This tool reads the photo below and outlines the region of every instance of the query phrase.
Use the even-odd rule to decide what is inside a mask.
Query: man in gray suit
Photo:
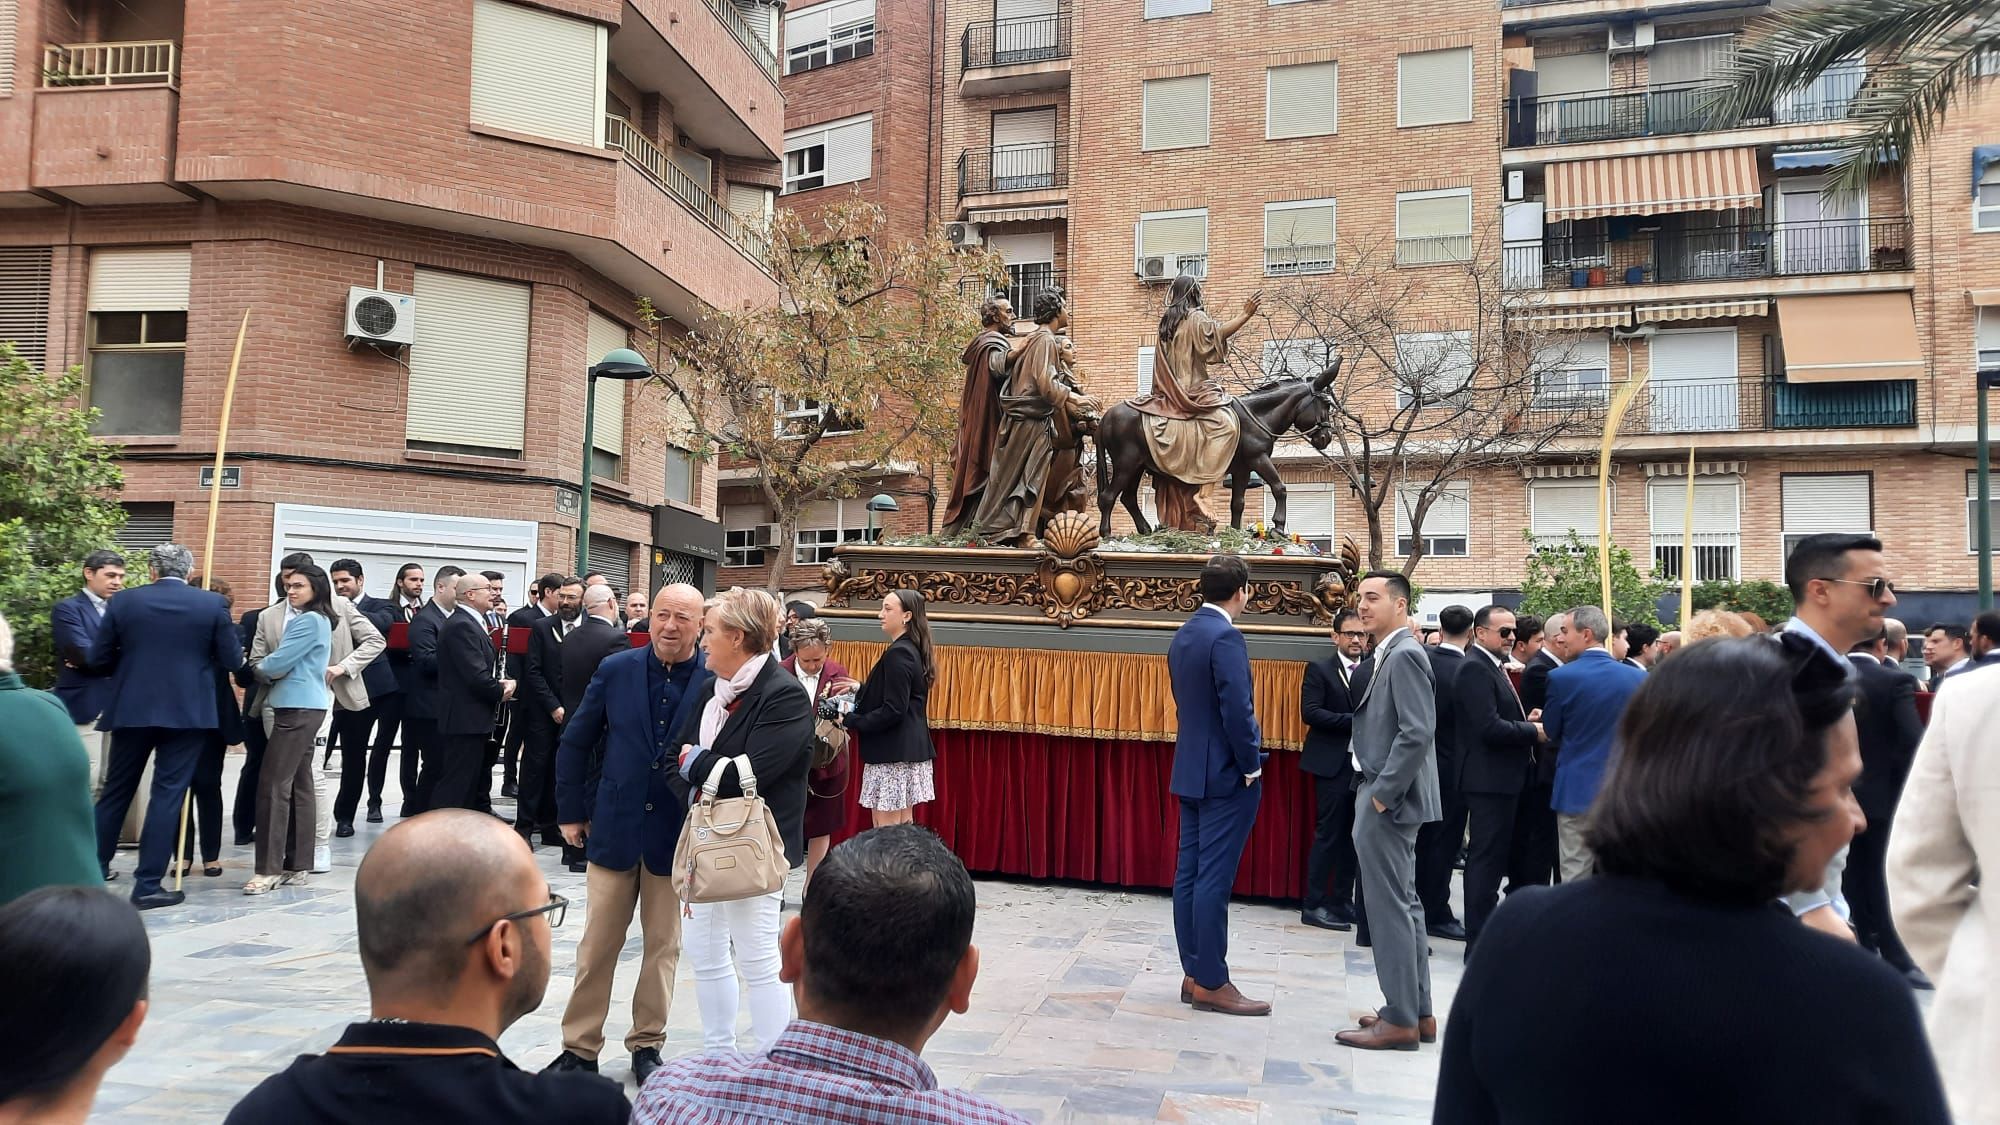
[[[1435,752],[1436,706],[1433,671],[1426,654],[1409,629],[1409,580],[1395,572],[1374,572],[1358,585],[1356,608],[1363,626],[1377,638],[1373,675],[1357,705],[1352,725],[1352,748],[1361,771],[1353,836],[1378,981],[1387,1003],[1374,1015],[1361,1017],[1358,1028],[1337,1033],[1337,1042],[1365,1050],[1411,1050],[1436,1038],[1423,907],[1416,891],[1415,850],[1420,826],[1441,819],[1442,806]]]

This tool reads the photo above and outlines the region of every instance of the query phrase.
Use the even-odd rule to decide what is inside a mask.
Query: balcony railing
[[[1319,244],[1290,244],[1282,246],[1265,246],[1264,251],[1264,271],[1266,276],[1290,276],[1330,272],[1335,266],[1335,243]]]
[[[1717,87],[1704,83],[1543,97],[1525,96],[1510,98],[1504,107],[1508,147],[1572,144],[1676,134],[1709,132],[1758,125],[1790,125],[1844,121],[1866,76],[1865,66],[1843,65],[1831,68],[1806,88],[1780,96],[1772,105],[1745,115],[1720,115],[1713,110]]]
[[[178,84],[178,43],[168,40],[44,46],[42,87],[53,87]]]
[[[1770,412],[1771,428],[1778,430],[1916,426],[1916,382],[1909,380],[1819,384],[1792,384],[1780,381],[1771,384]]]
[[[1640,391],[1620,423],[1621,435],[1764,432],[1782,430],[1905,427],[1917,425],[1915,382],[1909,380],[1828,384],[1789,384],[1781,376],[1749,375],[1733,378],[1648,382]],[[1559,389],[1539,393],[1528,413],[1536,423],[1602,414],[1620,385],[1606,380],[1576,382],[1573,372]]]
[[[1505,284],[1512,289],[1586,288],[1610,285],[1643,285],[1788,276],[1901,271],[1911,269],[1907,216],[1764,223],[1759,222],[1634,233],[1630,238],[1611,240],[1605,227],[1593,223],[1587,232],[1533,242],[1508,242],[1502,248]]]
[[[959,292],[971,297],[994,295],[1006,297],[1014,308],[1016,316],[1024,319],[1031,316],[1033,300],[1040,293],[1049,288],[1066,288],[1066,272],[1050,263],[1028,263],[1007,266],[1008,279],[1004,285],[994,287],[977,277],[962,279]]]
[[[767,261],[768,241],[744,220],[727,209],[702,185],[673,162],[665,151],[621,116],[606,115],[606,146],[622,151],[627,161],[645,174],[677,201],[760,264]]]
[[[1398,266],[1422,266],[1467,261],[1472,257],[1473,241],[1471,234],[1404,238],[1397,238],[1395,261]]]
[[[757,30],[751,26],[731,0],[704,0],[742,47],[761,65],[774,80],[778,78],[780,73],[779,62],[771,46]]]
[[[1051,14],[977,22],[967,25],[962,35],[961,70],[1056,60],[1071,57],[1071,14],[1066,6]]]
[[[1052,141],[963,150],[958,160],[959,197],[998,192],[1033,191],[1067,187],[1068,157],[1066,141]]]

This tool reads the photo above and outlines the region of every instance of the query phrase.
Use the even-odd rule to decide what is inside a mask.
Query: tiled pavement
[[[1176,1001],[1180,978],[1167,896],[981,880],[976,935],[982,966],[970,1013],[949,1019],[925,1052],[943,1082],[972,1088],[1034,1120],[1092,1122],[1428,1122],[1439,1052],[1368,1054],[1337,1046],[1330,1036],[1379,1001],[1370,954],[1344,935],[1302,927],[1295,910],[1240,903],[1232,908],[1231,970],[1246,994],[1274,999],[1270,1019],[1245,1019],[1194,1012]],[[335,870],[304,888],[282,888],[263,898],[244,897],[249,848],[224,848],[225,877],[189,879],[187,904],[145,916],[153,941],[152,1011],[135,1052],[109,1075],[92,1120],[216,1122],[247,1089],[301,1052],[321,1050],[368,1007],[353,928],[351,888],[355,867],[381,826],[357,825],[359,836],[334,842]],[[551,848],[537,852],[554,888],[577,904],[556,936],[555,968],[544,1004],[503,1036],[502,1047],[522,1067],[541,1066],[559,1050],[559,1021],[583,924],[584,879],[560,867]],[[689,971],[682,966],[664,1054],[697,1050],[700,1026]],[[1439,941],[1432,965],[1438,1011],[1446,1011],[1462,971],[1457,943]],[[620,998],[607,1023],[606,1072],[629,1081],[619,1046],[630,1014]],[[635,966],[640,945],[636,924],[624,960]],[[125,852],[115,866],[129,872],[131,855]]]

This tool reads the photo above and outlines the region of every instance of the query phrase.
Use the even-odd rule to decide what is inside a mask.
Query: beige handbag
[[[778,892],[790,870],[783,839],[769,807],[758,794],[756,778],[747,754],[715,763],[688,814],[676,849],[672,879],[674,889],[684,904],[733,901]],[[724,770],[734,763],[744,795],[720,800],[716,797]]]

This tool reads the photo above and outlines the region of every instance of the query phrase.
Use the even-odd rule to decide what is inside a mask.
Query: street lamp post
[[[866,502],[865,507],[868,512],[868,538],[871,543],[876,540],[876,513],[880,512],[885,513],[899,511],[900,505],[894,497],[886,493],[878,493]]]
[[[586,408],[576,552],[577,573],[587,573],[594,460],[595,382],[601,378],[628,381],[649,378],[654,370],[638,352],[626,348],[617,348],[607,353],[602,360],[587,370],[586,389]]]

